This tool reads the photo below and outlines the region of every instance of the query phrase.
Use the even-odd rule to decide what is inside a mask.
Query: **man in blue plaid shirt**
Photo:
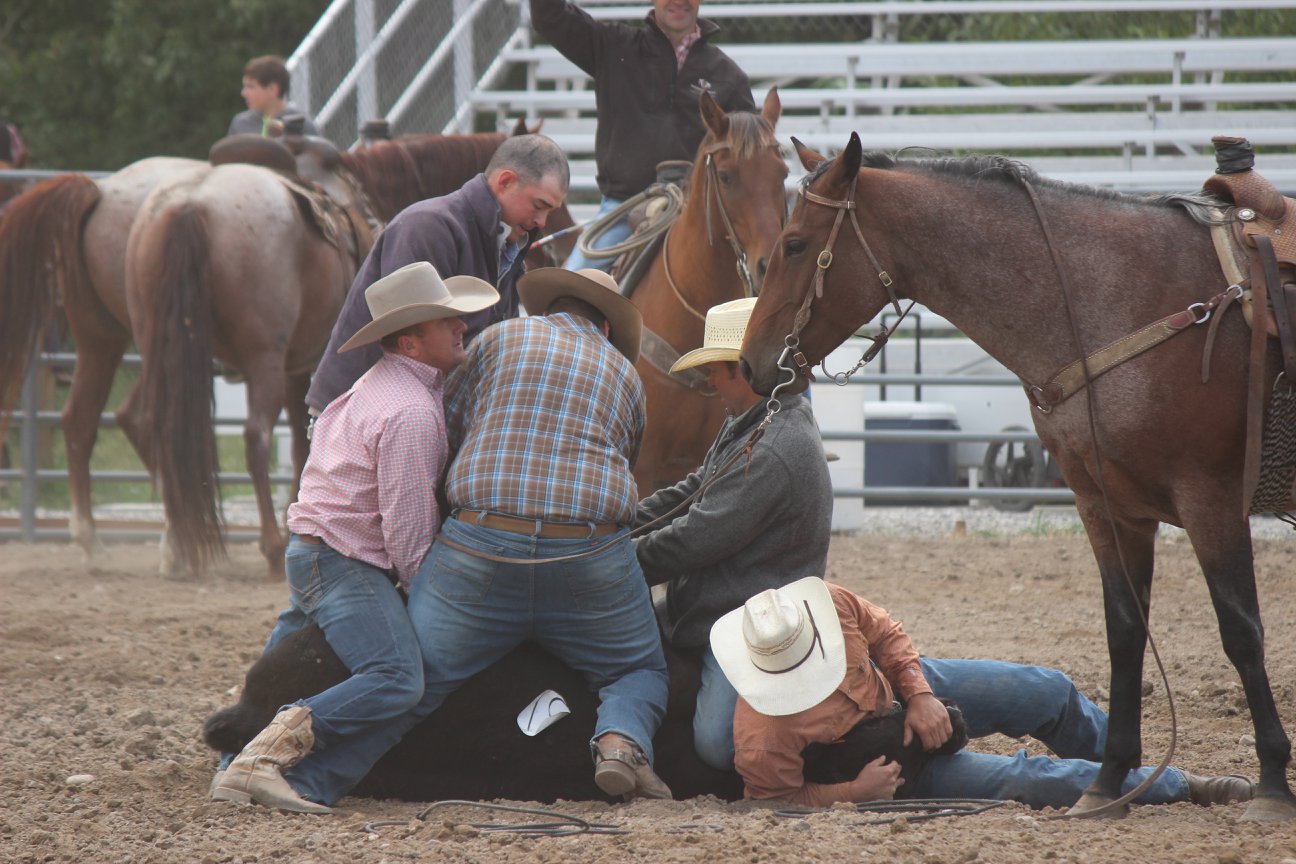
[[[610,796],[670,798],[670,790],[652,770],[652,739],[666,711],[668,675],[648,590],[628,535],[638,504],[632,469],[640,447],[645,421],[645,396],[633,364],[639,349],[641,322],[638,310],[621,295],[613,278],[599,271],[546,268],[525,275],[517,289],[528,316],[487,327],[469,347],[466,360],[445,384],[445,404],[450,444],[457,452],[444,485],[451,514],[412,584],[408,609],[423,652],[426,678],[423,706],[438,707],[449,693],[529,638],[587,677],[601,701],[591,746],[596,784]]]

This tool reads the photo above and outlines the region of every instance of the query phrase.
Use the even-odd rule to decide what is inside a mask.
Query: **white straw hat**
[[[738,361],[746,327],[757,299],[752,297],[726,302],[712,307],[706,312],[703,346],[683,355],[674,363],[669,371],[675,373],[713,362]]]
[[[759,713],[775,717],[801,712],[820,703],[840,685],[846,674],[845,644],[841,626],[830,591],[821,577],[807,577],[778,589],[768,589],[749,599],[743,606],[724,615],[712,627],[710,639],[711,648],[724,674],[740,695]]]
[[[405,266],[372,283],[365,289],[365,298],[373,320],[358,331],[338,349],[339,353],[378,341],[390,334],[421,322],[457,316],[486,309],[499,301],[499,294],[487,281],[471,276],[454,276],[443,279],[429,262],[417,262]]]

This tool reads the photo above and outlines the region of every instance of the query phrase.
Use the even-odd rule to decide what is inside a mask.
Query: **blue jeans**
[[[564,265],[565,269],[572,271],[589,268],[607,271],[616,258],[588,258],[581,253],[578,241]],[[608,229],[594,246],[599,249],[606,248],[624,241],[630,236],[631,231],[628,219],[622,218]],[[598,211],[591,222],[596,221],[624,203],[624,199],[603,197]]]
[[[922,670],[936,696],[953,700],[962,709],[970,738],[999,733],[1012,737],[1034,736],[1062,759],[1043,755],[1028,757],[1024,749],[1011,757],[968,751],[931,759],[908,794],[914,797],[959,797],[1017,801],[1035,808],[1072,806],[1097,775],[1107,729],[1107,715],[1076,689],[1069,677],[1055,669],[984,660],[921,659]],[[1180,770],[1169,767],[1135,802],[1149,804],[1189,800],[1187,782]],[[1122,792],[1129,791],[1151,773],[1151,768],[1140,768],[1128,774]]]
[[[734,770],[735,750],[733,736],[733,720],[738,694],[721,669],[709,644],[701,657],[701,684],[697,696],[693,721],[694,749],[703,762],[719,770]]]
[[[341,554],[326,545],[306,543],[293,536],[286,552],[286,569],[292,607],[281,614],[266,648],[312,621],[321,628],[332,650],[353,674],[348,679],[316,695],[294,704],[310,707],[315,744],[310,754],[283,775],[296,790],[309,799],[331,805],[345,795],[400,737],[371,734],[408,714],[418,703],[423,693],[423,669],[418,643],[401,599],[384,571]]]
[[[593,738],[615,731],[637,743],[652,761],[652,739],[666,711],[669,679],[649,593],[627,532],[593,539],[545,539],[499,531],[451,518],[445,524],[440,535],[472,549],[510,558],[542,559],[581,552],[617,539],[603,551],[590,557],[553,563],[510,564],[492,561],[448,547],[438,537],[412,585],[408,612],[420,643],[426,673],[425,692],[418,711],[432,711],[469,678],[494,663],[523,641],[533,640],[563,662],[582,673],[601,699]]]

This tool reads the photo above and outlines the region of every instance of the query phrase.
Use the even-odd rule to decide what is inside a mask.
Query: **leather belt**
[[[315,545],[319,545],[323,544],[322,539],[315,535],[303,534],[296,534],[295,536],[300,540],[309,544]]]
[[[562,523],[528,519],[483,511],[471,510],[458,510],[453,514],[453,518],[471,524],[517,534],[552,539],[581,539],[605,536],[620,530],[620,525],[614,522],[596,523]]]

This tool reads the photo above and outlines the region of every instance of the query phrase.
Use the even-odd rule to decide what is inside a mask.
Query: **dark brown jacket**
[[[565,56],[594,79],[598,118],[595,149],[598,185],[604,196],[623,199],[641,192],[654,182],[656,163],[667,160],[693,160],[706,131],[697,107],[701,89],[706,86],[724,110],[756,111],[747,75],[710,40],[720,30],[715,23],[699,18],[700,38],[691,48],[682,69],[678,70],[673,47],[649,11],[645,26],[597,20],[571,2],[563,0],[529,0],[533,26]]]

